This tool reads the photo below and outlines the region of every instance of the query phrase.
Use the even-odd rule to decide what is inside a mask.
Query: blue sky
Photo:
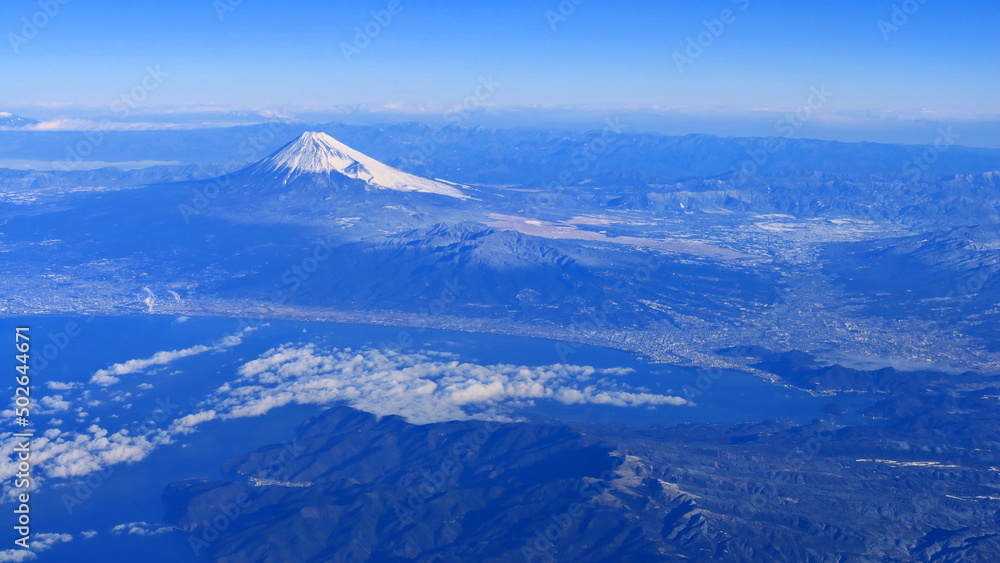
[[[267,2],[259,0],[92,1],[40,0],[59,5],[56,15],[42,18],[39,0],[8,0],[0,9],[5,40],[0,46],[0,106],[19,108],[34,106],[105,108],[141,83],[150,65],[169,75],[142,99],[143,107],[322,108],[358,106],[416,113],[450,107],[472,95],[483,76],[499,84],[482,103],[497,108],[521,107],[614,109],[626,108],[720,116],[747,116],[756,111],[788,111],[807,103],[811,88],[824,86],[835,94],[821,109],[849,124],[852,119],[991,120],[1000,112],[1000,33],[1000,4],[987,0],[845,0],[834,2],[715,0],[702,2],[573,0],[483,2],[399,0],[390,23],[375,25],[371,11],[386,11],[392,3],[386,0]],[[342,47],[354,43],[356,25],[379,31],[347,60]],[[890,21],[896,5],[909,11],[897,29],[880,29],[879,20]],[[22,17],[48,21],[24,41]],[[712,36],[703,22],[722,19],[724,9],[732,13]],[[702,52],[685,50],[702,33]],[[675,53],[689,58],[679,72]]]

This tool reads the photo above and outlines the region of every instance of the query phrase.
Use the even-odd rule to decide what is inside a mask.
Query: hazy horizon
[[[1000,106],[994,94],[1000,82],[999,40],[992,25],[999,7],[981,0],[942,4],[921,1],[872,3],[853,0],[817,9],[787,1],[759,4],[753,0],[725,0],[699,5],[669,5],[641,0],[609,7],[581,0],[517,1],[486,9],[448,0],[412,6],[404,0],[356,4],[307,2],[277,6],[223,0],[120,7],[104,1],[85,6],[61,0],[46,2],[19,0],[0,7],[5,28],[0,109],[43,122],[38,130],[96,130],[106,121],[137,129],[236,125],[279,115],[314,123],[337,121],[361,124],[419,121],[431,125],[593,128],[614,115],[633,117],[632,131],[678,135],[700,133],[724,136],[782,136],[781,119],[798,113],[795,137],[907,144],[932,144],[942,128],[953,130],[963,146],[1000,148]]]

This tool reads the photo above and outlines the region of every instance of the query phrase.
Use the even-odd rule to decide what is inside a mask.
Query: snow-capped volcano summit
[[[325,175],[346,177],[364,182],[367,189],[384,189],[407,192],[432,193],[462,199],[468,198],[459,185],[416,176],[386,165],[343,144],[327,134],[318,132],[306,132],[299,137],[270,156],[249,166],[246,172],[276,176],[284,185],[305,176],[312,177]]]
[[[39,123],[37,121],[12,114],[8,112],[0,112],[0,127],[5,127],[18,128]]]

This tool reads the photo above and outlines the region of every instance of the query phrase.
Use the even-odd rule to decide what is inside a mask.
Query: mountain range
[[[910,150],[878,145],[844,145],[841,152],[872,152],[857,174],[784,169],[778,174],[734,172],[662,183],[662,160],[640,160],[653,146],[670,148],[662,156],[678,161],[692,151],[705,153],[705,163],[720,158],[723,146],[753,146],[754,142],[697,137],[643,141],[628,147],[617,137],[598,155],[587,142],[532,152],[532,143],[495,154],[495,165],[430,178],[378,161],[320,131],[303,132],[267,156],[210,178],[213,167],[137,171],[103,183],[83,181],[114,178],[113,170],[8,177],[2,239],[15,268],[7,270],[8,311],[22,307],[29,273],[53,310],[146,310],[142,292],[177,293],[183,302],[160,301],[161,312],[234,315],[251,308],[293,315],[338,315],[357,320],[424,324],[434,309],[433,322],[453,328],[533,334],[622,346],[645,355],[695,363],[731,365],[736,359],[714,353],[729,346],[758,344],[772,349],[843,350],[885,358],[919,357],[965,369],[984,369],[994,362],[988,332],[992,316],[964,315],[948,327],[964,335],[945,344],[936,330],[899,328],[900,322],[927,327],[943,303],[986,302],[993,282],[1000,193],[994,172],[914,178],[904,172],[869,173],[884,166],[885,156]],[[592,165],[572,168],[563,186],[517,179],[555,155],[570,162],[591,154]],[[476,161],[489,144],[470,142],[479,137],[501,138],[515,133],[458,130]],[[787,149],[796,154],[831,146],[811,141],[786,141]],[[984,271],[987,277],[975,291],[958,294],[954,289]],[[330,250],[330,258],[301,273],[318,247]],[[864,264],[890,261],[895,267],[887,278]],[[498,183],[468,182],[488,168]],[[992,153],[956,150],[966,162]],[[436,162],[452,157],[443,142]],[[898,275],[922,287],[896,283]],[[622,174],[624,161],[635,173]],[[142,183],[146,178],[175,181]]]
[[[692,367],[700,389],[684,391],[693,402],[719,384],[739,395],[741,382],[723,377],[733,369],[831,401],[824,417],[802,425],[779,418],[756,423],[698,424],[644,428],[559,423],[538,415],[529,422],[499,424],[473,420],[420,425],[337,406],[302,425],[291,445],[268,446],[222,462],[222,478],[179,480],[164,492],[168,521],[214,561],[486,560],[912,562],[990,562],[997,551],[997,365],[997,270],[1000,266],[1000,197],[995,150],[949,149],[941,169],[915,176],[902,170],[914,148],[788,140],[756,174],[739,169],[739,160],[767,140],[619,136],[597,146],[601,132],[579,135],[456,129],[433,149],[413,143],[418,127],[343,128],[371,148],[362,152],[322,131],[298,132],[247,162],[65,172],[11,171],[0,172],[0,311],[7,316],[51,313],[236,317],[254,328],[278,317],[533,336],[557,340],[550,349],[565,364],[583,342],[634,352],[648,361]],[[875,404],[851,413],[833,400],[859,393]],[[241,507],[223,531],[209,525],[221,507]],[[472,437],[477,446],[460,457],[448,454]]]
[[[861,179],[881,175],[901,175],[915,159],[922,163],[925,154],[933,161],[917,168],[928,177],[980,174],[1000,169],[1000,149],[970,148],[957,144],[942,150],[932,144],[937,133],[930,131],[925,141],[910,145],[837,142],[811,139],[727,137],[698,134],[674,136],[634,132],[636,124],[611,120],[605,129],[591,131],[435,126],[419,123],[404,123],[370,126],[329,123],[316,125],[287,121],[233,127],[186,130],[117,131],[89,132],[98,143],[90,143],[87,160],[106,162],[134,162],[149,161],[242,166],[270,155],[304,132],[322,132],[390,166],[426,178],[442,178],[462,184],[518,185],[531,184],[579,186],[583,181],[610,186],[642,183],[658,184],[718,176],[741,170],[748,161],[757,165],[759,176],[802,176],[815,172]],[[58,163],[67,160],[67,148],[89,140],[87,131],[30,131],[0,130],[0,153],[7,159]]]
[[[15,115],[9,112],[0,112],[0,127],[15,128],[19,128],[39,123],[38,121]]]
[[[925,390],[919,396],[881,401],[867,413],[890,421],[882,426],[847,426],[834,413],[801,427],[779,419],[755,424],[682,425],[674,428],[637,429],[528,423],[510,424],[467,421],[414,426],[395,416],[379,418],[343,406],[306,421],[291,442],[266,446],[222,462],[226,480],[187,479],[170,485],[164,494],[168,520],[217,562],[424,561],[446,560],[509,561],[768,561],[896,563],[922,561],[987,563],[1000,547],[996,513],[982,495],[1000,484],[989,465],[996,462],[997,413],[978,392],[936,396]],[[221,531],[210,525],[221,506],[244,507]],[[954,451],[934,450],[941,425],[946,424],[953,446],[967,452],[958,460]],[[964,424],[948,413],[960,408],[974,414]],[[948,465],[960,463],[965,477],[948,476]],[[822,447],[810,454],[802,444],[822,438]]]

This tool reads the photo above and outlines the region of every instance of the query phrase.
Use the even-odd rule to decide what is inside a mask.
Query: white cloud
[[[175,528],[166,526],[156,527],[144,522],[132,522],[114,526],[111,530],[112,534],[117,535],[130,535],[149,536],[172,532]]]
[[[102,386],[108,386],[116,384],[120,382],[120,378],[109,375],[107,373],[105,370],[100,370],[91,378],[90,383]]]
[[[70,390],[78,388],[82,386],[82,384],[78,382],[66,382],[50,381],[46,381],[45,384],[49,389],[54,390]]]
[[[51,132],[52,131],[153,131],[176,130],[191,130],[205,128],[205,124],[197,123],[167,123],[143,122],[98,121],[83,119],[60,118],[48,120],[18,128],[5,127],[0,129],[6,130]]]
[[[454,356],[437,353],[406,354],[376,350],[353,351],[349,349],[320,352],[313,345],[297,346],[286,345],[272,350],[240,367],[238,380],[219,388],[207,403],[221,419],[256,416],[288,404],[329,404],[342,401],[356,408],[379,415],[398,414],[415,423],[482,418],[510,420],[514,406],[538,400],[550,400],[568,404],[594,404],[627,407],[688,404],[684,398],[635,391],[622,383],[620,377],[633,371],[626,368],[599,369],[589,366],[557,365],[533,367],[500,364],[488,366],[459,362]]]
[[[199,345],[179,350],[161,351],[148,358],[131,360],[113,365],[108,368],[98,370],[90,379],[91,383],[105,387],[119,383],[121,379],[116,376],[129,375],[143,371],[151,367],[166,365],[180,359],[214,351],[222,351],[242,344],[244,336],[256,330],[250,326],[233,334],[225,336],[211,346]]]
[[[198,410],[144,428],[139,435],[126,430],[110,431],[94,419],[85,431],[66,431],[54,426],[33,441],[33,458],[38,469],[36,486],[45,480],[78,478],[116,465],[140,462],[156,449],[194,431],[204,422],[262,415],[286,404],[345,404],[381,416],[399,414],[415,424],[471,419],[514,420],[517,407],[540,401],[553,401],[569,405],[605,405],[621,407],[648,407],[688,404],[683,398],[651,393],[628,385],[629,369],[556,364],[547,366],[483,365],[460,361],[456,355],[438,352],[404,353],[388,350],[320,349],[314,345],[285,344],[241,365],[234,379],[220,385],[198,405]],[[249,329],[216,341],[213,345],[159,353],[150,358],[117,364],[94,376],[113,378],[180,358],[238,345]],[[11,455],[16,444],[10,433],[0,434],[0,478],[6,494],[12,492],[7,484],[17,468]],[[80,424],[90,416],[80,404],[71,407],[61,394],[41,400],[47,409],[75,412]],[[90,391],[85,391],[79,402],[85,402]],[[122,533],[144,534],[131,528]]]
[[[44,551],[60,543],[67,543],[73,540],[73,536],[69,534],[51,533],[39,533],[35,535],[33,543],[34,545],[33,549],[37,551]]]
[[[165,365],[179,359],[201,354],[212,350],[212,347],[201,345],[179,350],[161,351],[146,359],[135,359],[113,365],[106,369],[98,370],[91,379],[91,383],[105,386],[115,384],[121,380],[114,376],[134,374],[153,366]]]
[[[67,543],[73,540],[73,536],[69,534],[47,533],[39,533],[33,535],[30,540],[31,550],[19,549],[12,549],[0,551],[0,562],[20,562],[33,560],[37,558],[37,553],[45,551],[60,543]]]
[[[69,401],[64,400],[62,395],[53,395],[51,396],[45,396],[40,399],[40,403],[45,407],[45,412],[49,413],[65,411],[69,409],[71,405]]]
[[[213,410],[190,414],[176,419],[171,426],[171,432],[175,434],[184,434],[193,433],[197,425],[207,421],[213,420],[217,418],[217,413]]]
[[[37,558],[35,552],[18,548],[19,549],[13,549],[0,551],[0,562],[20,562],[33,560]]]
[[[84,433],[65,432],[57,428],[49,428],[43,436],[35,438],[32,445],[34,463],[40,475],[50,478],[64,478],[81,477],[120,463],[132,463],[142,460],[158,446],[170,443],[172,438],[167,431],[154,429],[143,435],[130,435],[128,431],[122,430],[112,433],[94,423]],[[5,480],[16,472],[16,464],[11,456],[15,444],[13,440],[6,440],[0,447],[0,474]]]

